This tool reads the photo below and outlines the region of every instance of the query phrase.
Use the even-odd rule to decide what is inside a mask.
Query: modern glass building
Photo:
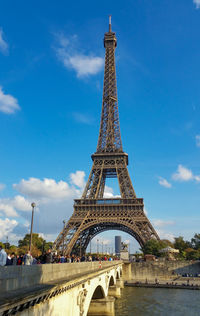
[[[121,236],[115,236],[115,253],[118,255],[120,255],[121,247]]]

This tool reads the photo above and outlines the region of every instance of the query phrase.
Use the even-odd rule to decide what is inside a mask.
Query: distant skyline
[[[200,0],[165,0],[161,2],[142,0],[128,1],[125,5],[119,1],[95,3],[91,1],[70,3],[60,0],[59,5],[52,1],[21,1],[17,3],[9,0],[0,5],[0,126],[1,136],[0,142],[0,241],[6,241],[6,235],[11,243],[15,243],[30,231],[31,205],[33,201],[37,204],[34,223],[34,232],[39,233],[49,241],[54,241],[63,226],[63,220],[67,220],[73,212],[73,199],[80,197],[92,166],[91,156],[96,150],[99,131],[103,88],[104,60],[103,36],[108,29],[108,15],[112,13],[112,28],[116,33],[118,44],[116,50],[116,62],[119,114],[123,148],[129,155],[129,171],[137,197],[143,197],[148,217],[161,237],[172,240],[180,235],[189,240],[199,231],[200,215],[200,65]],[[114,235],[121,235],[123,240],[130,241],[132,251],[139,246],[130,235],[117,231],[108,231],[94,238],[92,244],[95,249],[97,238],[110,248],[114,247]],[[106,193],[108,197],[119,193],[116,182],[110,179],[107,184]]]

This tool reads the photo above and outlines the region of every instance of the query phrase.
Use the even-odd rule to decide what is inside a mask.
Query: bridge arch
[[[116,271],[119,271],[120,266],[117,267],[104,274],[105,275],[101,277],[97,277],[95,282],[94,280],[90,282],[90,289],[87,294],[84,308],[86,312],[86,316],[91,306],[92,302],[93,304],[93,300],[95,301],[95,305],[97,300],[101,300],[100,301],[104,299],[108,296],[109,288],[114,285],[116,284]]]
[[[98,285],[94,291],[94,292],[91,299],[100,299],[105,297],[105,292],[102,286],[100,285]]]
[[[109,286],[112,286],[116,283],[112,274],[109,280]]]

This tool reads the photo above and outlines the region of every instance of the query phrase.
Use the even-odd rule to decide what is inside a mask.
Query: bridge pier
[[[110,286],[108,290],[108,295],[110,296],[114,296],[116,298],[120,298],[121,296],[121,288],[119,286],[115,285],[111,286]]]
[[[123,266],[122,270],[123,268],[123,271],[122,278],[127,281],[132,279],[132,275],[131,264],[130,262],[124,262]]]
[[[116,285],[122,289],[123,287],[124,289],[124,280],[122,279],[117,279],[116,281]]]
[[[102,299],[92,299],[91,301],[87,315],[88,316],[113,316],[115,315],[115,311],[114,306],[115,298],[111,296],[108,296]]]

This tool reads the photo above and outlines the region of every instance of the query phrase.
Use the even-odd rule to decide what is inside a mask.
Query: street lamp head
[[[36,203],[32,202],[31,205],[34,209],[36,207]]]

